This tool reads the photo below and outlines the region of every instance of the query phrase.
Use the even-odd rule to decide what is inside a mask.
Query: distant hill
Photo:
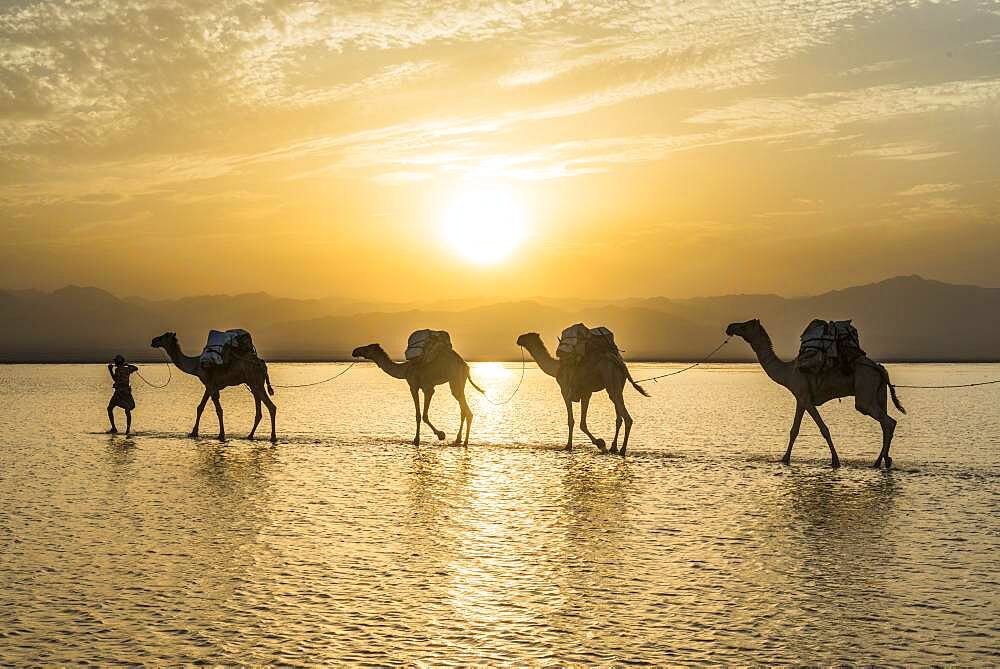
[[[105,361],[119,351],[134,360],[160,360],[148,346],[151,338],[167,330],[177,331],[185,350],[192,355],[202,347],[208,329],[245,328],[252,332],[259,350],[268,359],[328,360],[348,358],[354,346],[378,341],[392,354],[400,356],[410,331],[425,327],[449,330],[456,346],[469,359],[520,359],[514,340],[521,332],[536,331],[551,345],[564,327],[578,321],[609,326],[630,359],[689,360],[699,358],[720,343],[726,323],[758,317],[765,323],[781,355],[794,356],[800,331],[811,318],[853,319],[861,333],[863,345],[874,358],[885,360],[1000,360],[1000,289],[948,284],[912,275],[807,297],[787,298],[775,295],[733,295],[679,300],[662,297],[617,300],[564,300],[540,298],[527,301],[492,303],[481,299],[404,304],[366,302],[343,299],[300,300],[259,294],[203,296],[172,300],[121,299],[101,289],[70,286],[51,293],[36,291],[0,291],[0,361]],[[749,347],[734,342],[720,354],[730,360],[750,360]]]

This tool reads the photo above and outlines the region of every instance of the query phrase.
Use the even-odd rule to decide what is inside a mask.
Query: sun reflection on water
[[[512,376],[512,371],[505,366],[504,363],[496,362],[478,362],[471,365],[473,378],[477,379],[492,380],[501,380],[506,379]]]

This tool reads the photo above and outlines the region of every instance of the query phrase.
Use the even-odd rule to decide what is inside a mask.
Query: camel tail
[[[471,371],[467,369],[467,378],[472,387],[485,396],[485,391],[479,386],[474,381],[471,376]]]
[[[268,369],[266,363],[264,363],[264,370],[265,382],[268,394],[274,396],[275,392],[270,382]]]
[[[646,397],[651,397],[651,395],[640,385],[630,378],[629,377],[629,381],[634,388],[641,394]]]
[[[639,393],[646,397],[652,397],[649,393],[633,379],[626,365],[623,364],[624,370],[628,381]]]
[[[899,410],[903,415],[907,414],[906,410],[901,403],[897,395],[895,386],[891,382],[888,371],[884,366],[879,365],[881,371],[887,384],[890,396],[893,403],[897,410]]]

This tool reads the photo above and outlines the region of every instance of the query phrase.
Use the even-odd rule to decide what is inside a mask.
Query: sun
[[[524,209],[512,189],[496,185],[468,187],[455,194],[445,207],[441,217],[441,231],[443,239],[458,255],[474,263],[486,265],[495,264],[507,258],[523,241],[526,233],[527,219]]]

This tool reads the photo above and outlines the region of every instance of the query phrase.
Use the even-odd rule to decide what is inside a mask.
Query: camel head
[[[538,333],[530,332],[532,333],[525,333],[519,336],[516,341],[518,346],[527,348],[535,345],[542,344],[542,339]]]
[[[743,322],[732,323],[726,327],[726,335],[730,337],[733,336],[738,336],[746,340],[748,340],[763,331],[761,324],[759,319],[754,319]]]
[[[168,345],[172,344],[177,345],[177,337],[175,332],[167,332],[151,340],[151,347],[156,348],[164,348]]]
[[[352,353],[352,357],[359,358],[373,359],[373,356],[381,354],[382,355],[386,355],[380,344],[374,343],[368,345],[355,348]]]

